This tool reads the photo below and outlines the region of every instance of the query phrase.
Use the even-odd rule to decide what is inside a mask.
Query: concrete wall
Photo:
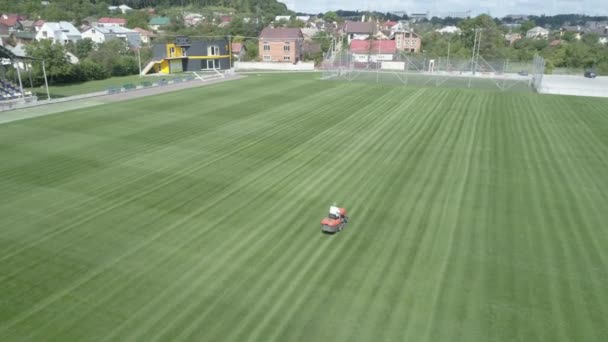
[[[384,70],[401,70],[401,71],[405,70],[405,62],[384,61],[383,61],[381,64],[381,69]]]
[[[297,64],[285,63],[275,63],[253,62],[235,62],[235,70],[268,70],[291,71],[310,71],[314,70],[314,62],[301,62]]]

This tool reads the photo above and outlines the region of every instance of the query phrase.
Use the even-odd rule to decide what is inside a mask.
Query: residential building
[[[119,6],[108,6],[108,10],[112,12],[122,12],[120,13],[125,14],[129,11],[133,10],[132,8],[124,4],[123,4]]]
[[[29,44],[34,40],[36,39],[36,32],[26,31],[19,31],[11,33],[11,35],[13,39],[16,43]]]
[[[98,19],[96,24],[92,23],[88,24],[92,27],[94,26],[103,27],[115,27],[117,26],[122,27],[126,27],[127,25],[127,19],[121,18],[101,17],[103,18]]]
[[[369,62],[392,61],[397,50],[396,45],[396,41],[392,40],[352,40],[350,44],[350,49],[354,62],[366,63]]]
[[[309,22],[311,17],[309,16],[296,16],[295,19],[302,22],[306,23]]]
[[[301,30],[305,40],[311,40],[314,36],[320,32],[321,31],[315,28],[302,28]]]
[[[153,17],[155,18],[151,18],[149,22],[149,26],[152,30],[157,31],[161,31],[167,26],[171,24],[170,18],[166,17]]]
[[[608,27],[608,20],[603,21],[599,21],[592,20],[588,21],[585,24],[586,29],[594,30],[603,29]]]
[[[377,29],[375,22],[361,22],[347,21],[344,28],[347,38],[349,45],[352,40],[364,40],[369,39],[372,35],[376,33]]]
[[[461,34],[462,32],[463,31],[459,28],[455,26],[446,26],[442,28],[434,31],[437,32],[441,34]]]
[[[393,38],[396,44],[396,49],[400,51],[408,52],[412,53],[416,53],[421,51],[421,37],[417,34],[412,31],[408,30],[402,30],[394,33]]]
[[[599,36],[598,41],[599,43],[604,44],[608,44],[608,26],[604,26],[606,27],[595,28],[597,29],[592,29],[588,30],[588,34],[589,33],[597,34]]]
[[[286,15],[279,15],[281,16],[276,16],[274,21],[276,22],[283,21],[281,20],[285,21],[289,21],[291,17],[292,16]]]
[[[21,30],[25,31],[26,32],[35,32],[35,21],[31,20],[21,20],[20,22],[21,26]]]
[[[516,14],[510,14],[504,17],[505,21],[517,23],[520,23],[529,19],[528,15]]]
[[[381,30],[388,31],[390,32],[393,27],[398,24],[398,22],[392,21],[387,21],[381,24]]]
[[[504,35],[506,41],[511,45],[517,41],[518,40],[522,39],[522,38],[521,34],[517,33],[508,33]]]
[[[182,36],[178,36],[173,43],[159,44],[153,44],[153,56],[154,60],[144,69],[143,73],[160,73],[164,74],[177,73],[187,71],[194,71],[224,69],[230,69],[231,65],[231,57],[228,39],[220,39],[200,41],[191,41],[189,37]]]
[[[140,34],[141,42],[142,44],[149,45],[156,36],[153,32],[140,28],[134,28],[133,30],[139,33]]]
[[[265,28],[261,33],[259,39],[259,56],[262,61],[267,62],[279,62],[296,63],[302,60],[303,56],[303,51],[302,47],[304,39],[304,36],[299,28]]]
[[[41,31],[40,30],[40,29],[44,24],[45,22],[46,21],[38,19],[40,20],[35,21],[34,26],[35,32]]]
[[[187,13],[183,15],[184,23],[185,25],[190,27],[198,25],[203,22],[205,18],[202,14],[196,13]]]
[[[231,43],[231,50],[232,56],[235,60],[240,61],[243,57],[245,55],[246,51],[245,45],[241,43]]]
[[[560,39],[567,32],[568,32],[572,33],[575,39],[580,40],[581,40],[585,32],[583,28],[583,27],[577,25],[575,26],[565,26],[560,28]]]
[[[549,30],[538,26],[527,31],[526,36],[526,38],[530,38],[547,39],[549,34]]]
[[[87,30],[82,33],[82,39],[90,39],[94,42],[98,44],[104,43],[109,40],[118,39],[125,41],[129,47],[134,48],[139,48],[141,45],[141,37],[139,32],[120,26],[111,26],[107,27],[99,26],[94,26]]]
[[[390,35],[392,35],[396,32],[410,29],[410,25],[408,21],[402,20],[399,21],[389,29],[390,33]]]
[[[45,22],[37,33],[36,38],[37,41],[46,40],[50,40],[54,43],[63,45],[69,42],[76,42],[82,39],[81,33],[70,23],[63,21],[58,22]]]
[[[408,14],[409,19],[410,17],[410,22],[413,23],[422,22],[420,21],[428,20],[429,16],[430,13],[428,11],[423,13],[421,12]]]
[[[228,27],[232,20],[232,17],[230,16],[222,16],[220,19],[219,27]]]
[[[20,21],[28,19],[27,18],[27,17],[23,15],[15,14],[2,14],[0,17],[0,24],[2,24],[9,28],[9,32],[12,32],[17,31],[22,29],[22,25]]]

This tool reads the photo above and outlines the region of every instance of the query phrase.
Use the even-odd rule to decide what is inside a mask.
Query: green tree
[[[247,40],[244,45],[246,50],[245,60],[251,61],[259,59],[258,58],[258,54],[259,50],[258,41],[254,40]]]
[[[132,29],[137,28],[148,29],[149,17],[146,11],[129,11],[123,16],[127,21],[127,27]]]
[[[66,47],[68,51],[69,51],[75,55],[80,59],[86,58],[93,51],[95,47],[95,43],[89,38],[84,39],[80,40],[75,43],[70,42]]]
[[[339,17],[335,11],[328,11],[323,15],[323,19],[327,22],[336,22],[340,21],[341,18]]]
[[[54,44],[49,40],[43,40],[39,42],[34,42],[26,46],[25,48],[27,56],[44,60],[48,79],[50,83],[62,82],[70,74],[71,64],[66,56],[66,52],[62,46],[58,44]],[[43,79],[42,67],[41,63],[33,63],[33,75],[39,80]]]
[[[519,29],[520,34],[521,34],[525,36],[527,32],[528,31],[533,28],[537,26],[536,23],[532,20],[528,20],[521,23]]]

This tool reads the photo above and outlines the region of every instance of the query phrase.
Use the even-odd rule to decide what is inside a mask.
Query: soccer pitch
[[[242,80],[0,125],[0,341],[597,341],[608,340],[608,100],[444,88],[415,88],[318,81],[319,75],[254,75]],[[338,235],[322,235],[319,223],[333,201],[349,210],[350,224]]]

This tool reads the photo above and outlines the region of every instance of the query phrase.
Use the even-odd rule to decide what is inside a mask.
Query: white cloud
[[[428,10],[431,15],[445,16],[451,11],[464,11],[471,10],[474,15],[489,12],[494,16],[503,16],[509,14],[544,14],[549,15],[569,13],[579,13],[591,15],[608,15],[608,8],[604,0],[507,0],[503,1],[495,0],[433,0],[429,1],[415,0],[385,0],[381,1],[365,0],[284,0],[290,9],[301,12],[316,13],[339,9],[348,10],[367,10],[390,11],[423,12]]]

